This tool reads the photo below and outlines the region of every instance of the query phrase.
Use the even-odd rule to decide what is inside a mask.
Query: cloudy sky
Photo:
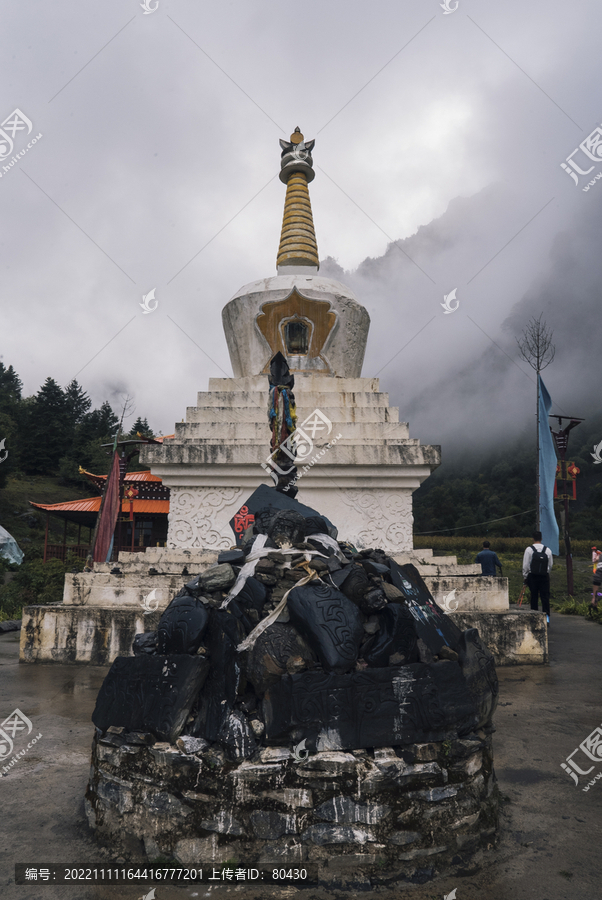
[[[117,411],[126,392],[155,429],[170,433],[211,377],[231,374],[220,311],[240,286],[273,273],[285,191],[279,180],[279,141],[299,125],[307,138],[316,138],[311,196],[323,270],[347,282],[370,311],[372,325],[363,375],[378,375],[417,438],[442,444],[468,434],[499,433],[531,414],[533,387],[527,366],[519,367],[514,338],[529,317],[543,311],[554,331],[559,356],[545,377],[553,397],[571,414],[586,414],[600,389],[600,252],[602,180],[583,190],[602,167],[602,148],[593,133],[600,124],[598,5],[589,0],[567,4],[558,0],[449,0],[448,15],[437,0],[382,0],[371,4],[307,1],[300,5],[258,0],[201,4],[194,0],[147,0],[147,15],[138,0],[5,2],[0,40],[1,110],[5,140],[13,134],[16,108],[33,124],[14,133],[14,145],[0,163],[1,303],[0,356],[14,365],[31,395],[49,374],[65,386],[75,375],[96,404],[108,398]],[[587,175],[569,176],[560,166],[590,136],[588,157],[581,148],[572,159]],[[139,303],[152,288],[160,305],[144,316]],[[446,315],[440,303],[455,288],[459,307]]]

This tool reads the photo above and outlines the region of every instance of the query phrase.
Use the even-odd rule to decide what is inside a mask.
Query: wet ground
[[[441,900],[456,888],[455,900],[597,900],[602,897],[602,779],[586,792],[581,789],[602,769],[602,759],[577,787],[559,765],[602,721],[602,627],[579,617],[553,616],[550,632],[550,665],[499,669],[500,695],[494,740],[495,768],[503,798],[498,847],[480,853],[462,877],[451,878],[438,873],[427,883],[370,891],[383,900],[408,897],[417,900]],[[0,723],[18,707],[33,723],[32,736],[43,735],[0,780],[0,900],[138,900],[149,893],[151,886],[63,886],[35,883],[18,887],[14,882],[14,863],[69,863],[79,867],[94,863],[107,865],[108,856],[101,853],[86,823],[83,807],[93,727],[89,719],[106,669],[82,666],[20,665],[18,661],[18,632],[0,636]],[[348,900],[359,893],[317,889],[272,888],[231,890],[201,887],[156,886],[155,900],[179,900],[233,897],[249,900],[295,897],[299,900]],[[17,739],[14,750],[26,747],[26,741]]]

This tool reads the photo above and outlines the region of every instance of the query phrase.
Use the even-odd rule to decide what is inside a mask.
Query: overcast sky
[[[34,393],[48,374],[65,386],[75,375],[97,405],[107,398],[117,411],[127,391],[154,428],[169,434],[210,378],[231,374],[220,310],[242,284],[274,274],[285,189],[279,180],[279,140],[299,125],[307,138],[316,138],[311,196],[321,260],[356,292],[373,318],[363,375],[378,375],[416,438],[433,442],[499,429],[531,412],[532,382],[516,365],[514,334],[529,315],[545,311],[556,331],[559,358],[545,376],[552,395],[566,405],[600,393],[600,240],[602,180],[583,192],[589,178],[571,179],[560,165],[602,122],[599,83],[599,3],[552,0],[463,0],[447,15],[437,0],[279,3],[254,0],[201,4],[196,0],[160,0],[147,15],[137,0],[11,2],[2,4],[0,122],[18,108],[33,125],[15,133],[13,152],[0,162],[1,304],[0,354],[22,377],[26,394]],[[594,134],[590,160],[580,149],[574,160],[593,177],[602,167]],[[139,303],[152,288],[160,305],[144,316]],[[455,288],[459,307],[447,316],[439,304]]]

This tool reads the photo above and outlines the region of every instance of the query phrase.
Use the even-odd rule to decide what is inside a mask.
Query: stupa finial
[[[310,266],[317,271],[320,266],[308,185],[315,177],[311,153],[316,140],[306,141],[298,125],[290,137],[290,141],[280,140],[282,150],[280,180],[287,185],[282,230],[277,259],[278,272],[281,267],[298,266]]]

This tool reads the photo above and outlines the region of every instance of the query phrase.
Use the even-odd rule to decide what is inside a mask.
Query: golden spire
[[[277,259],[277,268],[289,266],[307,266],[319,268],[319,258],[308,186],[315,176],[311,154],[315,141],[304,142],[304,137],[298,126],[291,136],[290,143],[280,139],[282,154],[280,178],[287,186],[281,236]]]

